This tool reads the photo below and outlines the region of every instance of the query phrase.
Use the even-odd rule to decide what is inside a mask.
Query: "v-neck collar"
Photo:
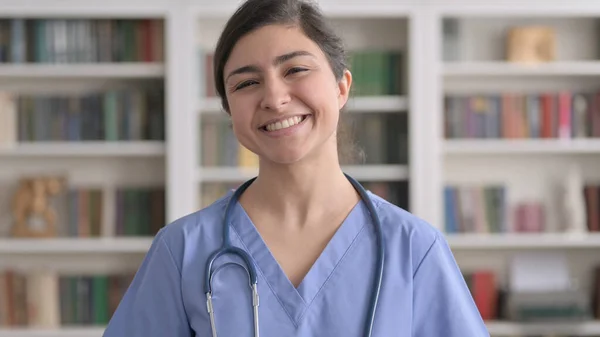
[[[295,326],[297,326],[314,299],[330,277],[365,225],[370,219],[368,210],[362,200],[354,206],[303,279],[298,288],[293,285],[271,252],[247,213],[238,201],[232,211],[231,224],[239,236],[239,238],[256,264],[258,272],[262,274],[268,286],[292,321]]]

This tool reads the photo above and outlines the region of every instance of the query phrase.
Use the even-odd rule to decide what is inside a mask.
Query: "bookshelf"
[[[124,203],[129,211],[155,206],[161,212],[153,215],[162,225],[174,216],[173,205],[165,194],[172,190],[167,182],[178,181],[169,171],[171,156],[167,150],[178,140],[168,137],[170,126],[177,126],[177,118],[169,118],[167,112],[178,107],[171,81],[183,82],[165,44],[173,30],[170,24],[173,13],[168,4],[150,1],[143,4],[108,2],[100,6],[91,2],[64,2],[58,5],[35,1],[26,4],[2,1],[0,7],[0,88],[2,102],[0,110],[0,283],[0,336],[101,336],[106,318],[114,308],[113,302],[100,317],[101,308],[92,309],[87,295],[99,298],[120,298],[123,288],[150,246],[155,227],[144,226],[142,212],[130,218],[122,213]],[[18,178],[41,175],[66,177],[66,187],[54,208],[60,209],[56,236],[40,239],[11,237],[11,200]],[[20,299],[7,308],[6,298],[21,299],[24,284],[29,291],[43,291],[46,295],[38,297],[40,313],[47,321],[27,310]],[[87,316],[70,317],[64,312],[66,303],[78,303]],[[62,303],[67,296],[63,284],[82,291],[81,296]],[[117,287],[101,280],[124,278]],[[144,195],[143,190],[161,191]]]
[[[598,334],[598,313],[595,307],[598,284],[596,273],[600,264],[598,239],[591,210],[600,208],[597,204],[591,205],[587,187],[597,185],[600,180],[600,152],[598,146],[596,95],[599,84],[600,55],[597,43],[599,6],[576,1],[567,8],[562,4],[531,1],[512,7],[462,1],[439,3],[432,28],[435,40],[428,45],[434,49],[437,65],[429,74],[438,100],[429,106],[436,112],[434,126],[439,146],[439,155],[436,160],[439,199],[435,217],[446,235],[464,273],[480,273],[479,281],[471,280],[476,302],[481,305],[491,336],[565,335],[590,336]],[[546,300],[519,301],[532,293],[510,293],[515,285],[514,261],[532,253],[564,257],[572,288],[568,301],[558,300],[557,292],[546,291]],[[510,60],[509,36],[513,27],[552,27],[556,53],[553,60],[527,63]],[[553,318],[554,323],[513,321],[512,317],[541,316],[551,308],[564,307],[566,302],[590,310],[569,323],[567,316]],[[493,299],[490,306],[483,303],[484,294],[477,295],[477,287],[498,289],[499,298]],[[584,298],[586,302],[577,302],[577,296]],[[502,308],[493,306],[503,300]],[[552,297],[554,307],[547,304]]]
[[[564,234],[561,230],[574,224],[562,218],[558,192],[569,172],[578,172],[583,182],[600,185],[600,137],[523,137],[523,126],[511,139],[477,137],[486,132],[476,130],[468,136],[446,125],[447,97],[458,97],[454,104],[459,107],[475,95],[499,98],[511,92],[534,99],[544,93],[600,93],[600,64],[597,22],[600,17],[600,4],[583,0],[563,1],[531,0],[521,4],[467,0],[385,0],[363,1],[319,0],[324,9],[346,41],[350,51],[368,65],[367,52],[380,51],[398,55],[394,64],[403,76],[390,87],[370,88],[366,69],[378,69],[373,65],[361,71],[360,62],[353,64],[356,89],[344,112],[367,156],[366,163],[346,163],[343,168],[373,190],[446,231],[445,186],[505,186],[506,207],[530,200],[546,205],[548,231],[538,233],[488,232],[486,227],[476,227],[479,231],[445,233],[463,271],[493,270],[500,288],[508,285],[511,258],[522,252],[561,252],[567,255],[573,276],[587,293],[593,291],[593,269],[600,264],[600,238],[597,233]],[[41,0],[24,2],[0,1],[0,19],[32,19],[59,22],[56,31],[64,32],[64,20],[74,20],[85,26],[86,20],[135,20],[156,19],[162,22],[162,43],[154,47],[162,51],[160,59],[135,62],[129,59],[101,62],[67,58],[68,62],[0,62],[0,91],[18,95],[75,97],[114,90],[163,88],[162,101],[152,106],[164,106],[164,119],[160,124],[160,139],[108,139],[66,140],[58,134],[39,137],[44,140],[14,141],[19,134],[4,128],[0,118],[0,270],[17,267],[21,270],[45,270],[47,266],[67,276],[126,274],[136,269],[151,243],[151,235],[138,235],[140,228],[118,229],[118,190],[164,187],[165,223],[204,206],[256,172],[256,162],[228,138],[228,146],[209,150],[217,129],[229,136],[226,117],[210,86],[207,61],[226,18],[235,9],[238,0],[148,1],[66,1],[51,5]],[[96,223],[96,236],[85,237],[71,231],[68,222],[60,223],[61,237],[44,239],[17,239],[8,237],[10,183],[24,175],[42,172],[67,174],[71,187],[79,191],[102,190],[101,223]],[[556,29],[558,48],[556,61],[533,65],[514,64],[504,60],[504,32],[511,26],[524,24],[550,25]],[[584,336],[600,335],[600,327],[596,319],[565,323],[521,323],[497,318],[486,320],[492,336],[517,336],[562,334]],[[63,325],[44,328],[0,326],[0,336],[102,336],[102,324]],[[459,22],[458,56],[444,58],[444,51],[451,40],[441,32],[448,18]],[[359,124],[375,128],[388,125],[387,132],[370,132],[396,136],[390,140],[361,138]],[[391,142],[390,152],[376,153]],[[227,147],[227,157],[215,156]],[[452,130],[453,137],[445,137],[446,130]],[[458,124],[465,118],[456,113]],[[12,132],[9,141],[2,137]]]

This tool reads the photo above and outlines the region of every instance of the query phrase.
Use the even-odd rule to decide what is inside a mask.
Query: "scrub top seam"
[[[163,235],[161,235],[159,239],[160,241],[164,246],[170,258],[172,263],[175,267],[179,274],[180,280],[182,280],[182,272],[180,268],[178,266],[172,252]],[[183,289],[184,289],[183,285],[180,284],[180,290],[181,300],[182,306],[186,316],[186,322],[187,322],[190,329],[193,330],[193,329],[190,324],[189,320],[188,311],[186,307],[186,303],[185,298],[183,294]]]
[[[171,260],[171,261],[177,270],[179,274],[180,278],[182,274],[182,273],[181,269],[178,266],[176,262],[172,252],[170,248],[164,239],[164,238],[162,235],[159,239],[162,244],[164,245]]]
[[[277,294],[277,293],[272,287],[264,273],[258,264],[253,261],[256,267],[256,269],[262,276],[265,282],[274,296],[277,300],[281,307],[288,317],[296,329],[298,326],[294,320]],[[245,250],[249,252],[249,248],[245,244],[243,240],[234,225],[230,227],[238,238],[241,244],[245,249]],[[307,305],[302,298],[305,306]],[[251,258],[254,260],[254,257]]]
[[[312,304],[318,297],[322,291],[336,271],[341,263],[343,262],[349,251],[353,248],[355,243],[359,239],[362,232],[364,231],[365,225],[363,225],[342,256],[336,264],[332,270],[319,289],[313,297],[299,318],[299,322],[302,320],[310,308]]]
[[[416,275],[420,269],[421,266],[425,260],[428,256],[431,251],[438,241],[439,237],[436,233],[435,238],[430,246],[426,252],[416,268],[414,274],[413,272],[413,277],[414,279]]]

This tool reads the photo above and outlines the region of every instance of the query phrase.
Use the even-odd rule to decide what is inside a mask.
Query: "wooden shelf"
[[[162,156],[165,154],[165,143],[157,141],[117,141],[113,142],[103,141],[65,142],[30,142],[18,143],[14,145],[0,145],[0,157],[54,157],[58,156],[79,157],[122,157],[120,156],[135,157]]]
[[[486,322],[490,336],[512,336],[555,335],[591,336],[595,336],[600,335],[600,321],[590,321],[588,322],[558,323],[543,322],[545,323],[523,323],[501,322]]]
[[[87,64],[43,64],[30,63],[26,64],[10,64],[0,65],[0,78],[34,78],[104,78],[116,79],[123,78],[162,78],[165,74],[165,69],[163,64],[149,63],[109,63]]]
[[[0,337],[100,337],[104,334],[105,327],[88,327],[74,328],[68,327],[70,328],[48,329],[24,328],[16,328],[12,329],[6,328],[0,328]]]
[[[358,165],[354,166],[343,166],[345,172],[360,181],[398,181],[408,179],[409,173],[409,168],[404,165]],[[198,181],[205,182],[237,182],[249,179],[257,175],[258,171],[253,168],[231,167],[206,167],[198,170]]]
[[[552,233],[543,233],[503,234],[472,234],[447,234],[446,237],[449,244],[453,250],[464,250],[473,249],[484,250],[519,249],[596,249],[600,248],[600,233],[584,234]]]
[[[449,155],[483,155],[514,154],[600,154],[600,139],[587,138],[589,139],[567,139],[563,140],[557,139],[506,139],[502,140],[492,139],[452,139],[444,141],[444,152]]]
[[[145,254],[149,249],[153,239],[152,237],[119,237],[117,238],[59,238],[37,239],[5,238],[0,238],[0,255],[23,254],[34,254],[38,255],[51,254],[79,254],[83,253],[104,254],[121,254],[126,253]]]
[[[443,73],[445,77],[475,76],[479,76],[483,77],[488,76],[596,76],[600,75],[600,62],[596,61],[579,61],[567,62],[563,61],[540,64],[518,64],[499,61],[500,62],[449,62],[443,65]]]
[[[391,113],[406,112],[408,109],[408,99],[403,96],[367,96],[365,97],[354,97],[350,99],[346,105],[346,111],[359,113]],[[203,100],[199,103],[201,114],[206,114],[210,115],[215,114],[224,113],[221,107],[221,102],[219,98],[210,97]]]

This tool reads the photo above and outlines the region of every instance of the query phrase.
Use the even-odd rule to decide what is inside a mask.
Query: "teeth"
[[[294,116],[296,117],[291,117],[282,121],[277,122],[273,123],[267,125],[266,128],[268,131],[274,131],[287,128],[295,125],[301,122],[302,118],[298,116]]]

